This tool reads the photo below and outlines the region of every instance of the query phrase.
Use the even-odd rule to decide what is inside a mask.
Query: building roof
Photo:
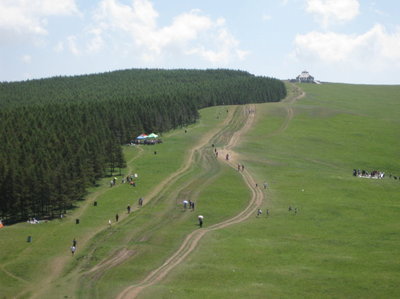
[[[312,77],[307,71],[303,71],[298,77],[299,78],[307,78]]]

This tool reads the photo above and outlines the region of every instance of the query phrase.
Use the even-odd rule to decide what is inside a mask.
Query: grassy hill
[[[399,227],[400,206],[398,197],[400,182],[389,175],[400,176],[399,144],[400,86],[324,85],[299,85],[307,95],[295,101],[296,89],[291,85],[288,99],[280,103],[256,104],[255,124],[235,149],[237,156],[264,192],[263,215],[226,228],[208,232],[200,242],[198,247],[161,282],[141,291],[140,296],[147,298],[312,297],[375,297],[393,298],[400,296]],[[246,106],[221,106],[202,110],[200,122],[187,128],[187,133],[182,129],[165,134],[164,143],[153,147],[124,147],[128,165],[122,176],[138,172],[137,188],[119,183],[111,189],[105,179],[77,209],[68,213],[66,218],[37,225],[23,223],[0,229],[0,297],[91,298],[113,298],[126,287],[144,278],[151,270],[160,266],[179,246],[186,235],[196,229],[196,214],[204,214],[207,227],[231,217],[246,207],[250,197],[250,191],[237,171],[214,159],[212,144],[221,149],[246,118]],[[386,177],[382,180],[352,177],[353,168],[385,171]],[[180,203],[184,198],[196,200],[196,212],[184,211]],[[72,258],[68,249],[74,236],[78,241],[78,253]],[[139,209],[136,200],[143,195],[146,205]],[[134,208],[133,214],[126,214],[127,203]],[[120,215],[119,224],[114,223],[115,213]],[[33,243],[25,242],[28,235],[33,237]],[[107,224],[108,218],[114,221],[110,229]],[[269,183],[264,191],[263,182]],[[75,225],[76,217],[82,221]]]
[[[387,175],[400,175],[399,145],[400,86],[371,86],[335,84],[321,85],[298,85],[306,91],[306,96],[290,106],[293,111],[289,111],[287,102],[268,105],[257,105],[257,124],[237,150],[245,157],[244,164],[257,177],[259,182],[267,181],[269,185],[263,210],[270,209],[270,216],[253,219],[245,223],[216,232],[207,236],[195,254],[163,283],[146,291],[143,298],[165,297],[184,298],[278,297],[299,298],[313,297],[348,298],[394,298],[399,296],[400,269],[399,254],[400,181]],[[353,168],[385,171],[386,177],[382,180],[360,178],[351,176]],[[297,214],[288,210],[290,206],[298,209]]]

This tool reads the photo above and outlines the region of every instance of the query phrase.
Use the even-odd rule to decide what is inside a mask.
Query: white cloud
[[[94,23],[89,31],[96,31],[92,45],[87,50],[105,46],[119,48],[121,44],[125,45],[125,52],[128,48],[131,53],[139,54],[144,61],[153,61],[161,59],[169,54],[176,54],[197,55],[208,61],[226,63],[233,59],[241,59],[245,56],[239,48],[239,42],[228,32],[224,18],[213,20],[209,17],[204,15],[198,10],[194,10],[175,16],[170,25],[162,27],[157,25],[157,19],[159,15],[149,0],[133,0],[132,5],[125,5],[116,0],[102,0],[93,16]]]
[[[93,35],[93,36],[89,41],[86,48],[89,53],[94,53],[99,51],[103,48],[104,44],[104,41],[101,35],[102,31],[99,29],[94,29],[89,32],[89,33]]]
[[[306,11],[312,14],[316,17],[317,21],[321,23],[325,27],[329,26],[332,23],[342,23],[354,19],[359,13],[359,4],[358,0],[306,0]]]
[[[75,0],[28,0],[30,1],[22,0],[0,0],[0,42],[5,37],[9,37],[13,35],[21,36],[26,35],[43,35],[47,34],[47,28],[46,30],[47,22],[46,17],[52,16],[79,14],[78,10],[75,4]]]
[[[364,34],[356,35],[349,35],[330,32],[325,33],[317,32],[313,32],[303,35],[297,35],[295,39],[295,49],[293,56],[301,61],[316,62],[321,62],[332,65],[339,64],[355,67],[360,69],[379,70],[389,67],[400,67],[400,27],[394,33],[388,33],[382,25],[377,24]]]
[[[213,50],[202,45],[198,47],[192,48],[186,52],[191,55],[198,55],[208,61],[214,64],[218,64],[220,63],[224,64],[228,64],[232,57],[236,57],[240,60],[243,60],[250,52],[238,49],[238,42],[226,29],[221,29],[218,33],[217,42],[214,46]]]

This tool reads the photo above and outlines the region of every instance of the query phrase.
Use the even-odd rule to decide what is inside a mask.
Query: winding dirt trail
[[[199,242],[204,235],[209,232],[227,227],[244,221],[253,215],[258,207],[260,207],[264,199],[264,193],[257,185],[251,174],[246,170],[240,172],[245,182],[252,193],[251,199],[245,209],[235,216],[231,218],[206,228],[202,228],[194,231],[185,238],[181,245],[172,256],[167,259],[162,265],[148,274],[143,280],[136,284],[128,287],[116,296],[117,299],[131,298],[136,298],[140,292],[146,288],[155,284],[160,281],[168,275],[170,271],[185,260],[187,256],[195,250]],[[229,161],[224,160],[233,168],[236,169],[240,156],[232,150],[240,141],[241,137],[251,128],[254,122],[256,114],[256,105],[246,105],[242,112],[248,114],[245,122],[241,128],[232,135],[228,143],[219,151],[224,157],[229,154]],[[286,112],[286,116],[284,121],[280,128],[267,137],[279,134],[286,130],[294,116],[293,104],[299,99],[305,96],[305,93],[298,87],[292,84],[292,94],[283,101]],[[190,167],[187,165],[182,168],[182,172]],[[196,149],[197,150],[201,148],[200,144]],[[226,121],[228,123],[229,116]]]
[[[244,180],[252,192],[251,199],[245,209],[235,216],[231,218],[206,228],[199,229],[192,232],[186,237],[181,245],[172,256],[167,259],[161,266],[154,270],[138,284],[130,286],[121,292],[117,297],[118,299],[127,298],[134,298],[144,289],[155,284],[161,280],[173,269],[179,264],[184,261],[189,254],[194,251],[202,237],[208,232],[224,228],[231,225],[244,221],[254,214],[256,210],[262,203],[264,198],[264,194],[260,189],[256,187],[256,183],[248,171],[241,172]],[[230,157],[229,161],[225,161],[233,168],[236,168],[236,154],[232,151],[233,147],[237,145],[242,135],[246,133],[251,127],[254,121],[255,117],[255,105],[248,105],[243,111],[243,113],[252,110],[254,113],[249,113],[247,118],[242,128],[234,133],[226,146],[221,150],[224,154],[229,152]],[[189,167],[188,165],[184,167]]]
[[[219,127],[217,127],[211,130],[199,139],[196,144],[188,152],[181,167],[167,178],[162,181],[147,195],[143,205],[144,206],[150,203],[153,199],[157,199],[167,188],[167,186],[173,185],[178,180],[186,173],[195,162],[195,158],[196,152],[202,152],[202,149],[208,147],[210,139],[220,132],[220,127],[224,128],[233,120],[233,112],[229,112],[226,118]],[[133,250],[122,249],[115,252],[109,257],[101,262],[101,263],[82,273],[82,277],[87,278],[95,279],[104,274],[104,272],[122,263],[135,254]],[[132,173],[131,169],[128,170]]]
[[[281,102],[284,103],[284,108],[286,112],[287,115],[283,123],[280,128],[268,135],[267,137],[271,137],[280,134],[285,131],[288,127],[291,120],[293,119],[294,115],[294,111],[292,105],[298,100],[304,97],[305,96],[305,92],[299,87],[293,84],[291,84],[293,94],[292,94],[286,98],[285,99],[285,100]]]
[[[147,195],[147,201],[146,199],[145,204],[158,195],[167,186],[172,184],[183,174],[189,169],[194,161],[194,157],[195,153],[205,146],[214,135],[216,135],[219,129],[215,128],[207,133],[202,138],[198,140],[197,144],[192,148],[189,151],[188,155],[185,160],[182,167],[180,168],[174,173],[159,184]],[[226,126],[233,118],[233,113],[230,111],[223,123],[222,126]]]

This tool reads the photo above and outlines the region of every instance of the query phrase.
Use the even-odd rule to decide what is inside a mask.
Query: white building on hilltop
[[[301,74],[296,77],[296,81],[303,83],[315,83],[314,78],[314,77],[310,75],[307,71],[303,71]]]

